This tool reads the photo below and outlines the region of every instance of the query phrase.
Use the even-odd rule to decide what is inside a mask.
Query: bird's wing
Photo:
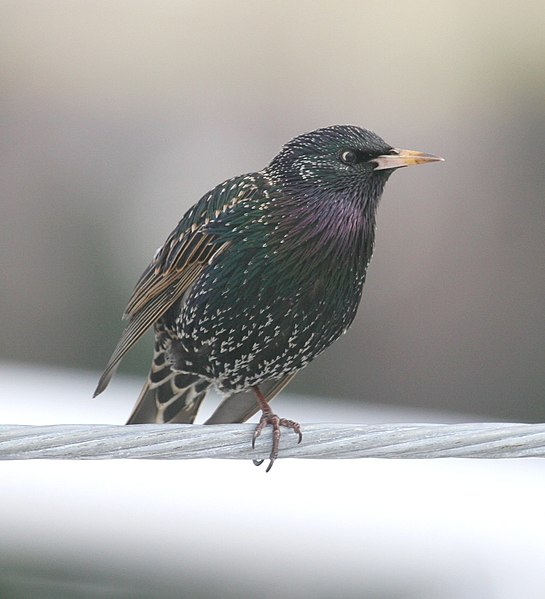
[[[138,283],[129,301],[125,314],[129,321],[98,383],[94,396],[102,392],[107,386],[124,355],[128,352],[150,326],[154,324],[190,287],[198,278],[208,264],[227,248],[227,242],[220,245],[214,243],[213,237],[201,232],[195,231],[188,235],[182,235],[174,245],[164,246],[154,259]]]
[[[188,211],[160,249],[137,283],[124,314],[129,321],[100,379],[94,394],[95,397],[105,389],[123,357],[151,325],[155,323],[190,287],[198,278],[207,266],[228,248],[229,242],[219,238],[210,227],[212,223],[242,200],[251,198],[259,189],[260,185],[256,177],[244,175],[225,182],[207,194]]]
[[[228,395],[204,424],[213,424],[240,423],[244,422],[260,410],[253,388],[251,388]],[[263,395],[267,402],[271,401],[293,379],[296,373],[290,373],[279,379],[271,380],[260,384],[259,387]]]

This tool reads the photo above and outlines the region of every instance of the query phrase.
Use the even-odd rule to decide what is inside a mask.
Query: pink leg
[[[255,442],[265,427],[270,424],[273,428],[273,442],[270,457],[270,462],[266,470],[267,473],[271,468],[278,455],[280,436],[281,436],[280,427],[285,427],[293,430],[299,437],[298,444],[302,439],[302,434],[299,423],[288,419],[280,418],[273,413],[268,403],[261,392],[258,385],[253,386],[259,406],[262,411],[262,415],[260,421],[255,430],[252,442],[252,447],[255,447]],[[264,460],[254,460],[254,465],[260,465]]]

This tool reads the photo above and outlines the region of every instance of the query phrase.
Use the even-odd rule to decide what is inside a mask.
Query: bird
[[[205,424],[242,423],[261,410],[261,416],[252,438],[252,447],[265,427],[272,426],[272,444],[267,472],[278,457],[281,428],[291,429],[302,439],[301,426],[295,421],[278,417],[268,404],[300,371],[348,330],[356,315],[374,246],[377,207],[389,176],[399,168],[444,160],[436,155],[395,148],[372,131],[353,125],[332,125],[299,135],[286,144],[263,170],[230,178],[212,189],[187,211],[137,281],[123,316],[129,321],[96,387],[95,397],[106,388],[124,356],[151,326],[155,335],[153,357],[149,374],[127,423],[193,423],[207,391],[216,387],[225,397]]]

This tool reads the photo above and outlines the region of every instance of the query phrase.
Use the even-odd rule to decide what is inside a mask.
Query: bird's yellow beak
[[[392,169],[415,165],[438,161],[445,161],[442,157],[417,151],[401,149],[393,149],[390,154],[381,155],[371,161],[376,163],[377,165],[374,170],[379,170]]]

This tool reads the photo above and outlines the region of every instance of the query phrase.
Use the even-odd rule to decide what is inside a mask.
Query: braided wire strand
[[[266,459],[270,451],[270,430],[266,429],[256,443],[256,448],[252,451],[251,442],[255,424],[215,425],[102,425],[74,424],[37,426],[25,425],[0,425],[0,460],[42,459],[197,459],[201,458],[232,459]],[[282,432],[279,458],[334,459],[372,458],[425,459],[454,457],[495,459],[502,458],[545,457],[545,424],[495,423],[468,423],[464,424],[384,424],[375,425],[333,424],[307,424],[302,427],[304,435],[302,443],[298,445],[296,436],[289,429]]]

